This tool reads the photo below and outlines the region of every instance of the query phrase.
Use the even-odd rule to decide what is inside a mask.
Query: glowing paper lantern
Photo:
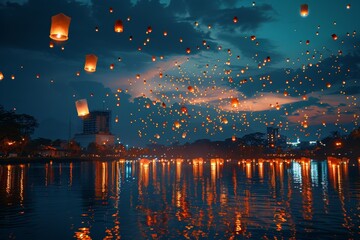
[[[81,99],[75,102],[77,111],[79,117],[81,117],[85,116],[89,114],[89,111],[87,101],[86,99]]]
[[[4,79],[4,76],[2,72],[0,72],[0,81]]]
[[[52,16],[50,32],[50,38],[57,41],[66,41],[68,38],[68,34],[71,18],[67,16],[62,13],[61,13],[54,16]]]
[[[186,107],[184,106],[181,107],[181,112],[184,114],[186,114],[188,111]]]
[[[93,54],[88,54],[90,55],[86,55],[84,70],[88,72],[94,72],[96,71],[96,67],[98,58],[97,56]]]
[[[237,98],[233,98],[232,97],[231,102],[232,107],[236,108],[236,106],[237,108],[239,104],[239,100]]]
[[[308,5],[306,4],[302,4],[300,8],[300,15],[303,17],[307,17],[309,13]]]
[[[121,20],[117,20],[115,23],[114,27],[114,31],[119,33],[123,32],[124,28],[123,29],[123,24]]]

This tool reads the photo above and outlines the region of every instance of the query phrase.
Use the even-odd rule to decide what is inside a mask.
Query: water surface
[[[245,238],[258,239],[316,239],[360,239],[360,169],[357,162],[347,164],[342,162],[314,161],[309,159],[295,160],[237,160],[229,161],[221,159],[182,159],[155,161],[145,159],[136,161],[77,161],[0,165],[0,239],[132,239],[241,239]]]

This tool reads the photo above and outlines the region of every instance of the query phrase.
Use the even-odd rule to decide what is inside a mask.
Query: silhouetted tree
[[[11,151],[15,151],[18,153],[22,153],[25,147],[29,143],[30,137],[33,133],[38,124],[34,117],[26,114],[17,114],[12,111],[6,111],[0,104],[0,151],[7,153]]]

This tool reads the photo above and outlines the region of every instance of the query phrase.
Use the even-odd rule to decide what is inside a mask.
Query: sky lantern
[[[112,70],[114,69],[114,64],[110,64],[110,68],[109,66],[110,70]]]
[[[300,15],[303,17],[307,17],[309,13],[308,6],[307,4],[302,4],[300,8]]]
[[[188,110],[186,106],[182,106],[181,108],[181,112],[184,114],[185,114],[189,111]]]
[[[50,48],[54,48],[54,43],[51,41],[50,40],[49,46]]]
[[[221,121],[223,122],[221,123],[228,124],[228,122],[227,118],[223,117]]]
[[[114,27],[114,31],[118,33],[119,33],[123,32],[124,28],[123,26],[123,22],[121,20],[117,20],[115,23]]]
[[[4,79],[4,76],[2,72],[0,72],[0,81]]]
[[[233,18],[233,22],[236,23],[238,22],[238,18],[236,16]]]
[[[151,33],[152,31],[152,27],[150,26],[148,26],[147,31],[147,33]]]
[[[75,102],[75,103],[77,111],[79,117],[81,117],[85,116],[89,114],[89,111],[87,101],[86,99],[81,99]]]
[[[94,72],[96,71],[96,67],[98,58],[96,55],[93,54],[90,54],[86,55],[84,70],[88,72]]]
[[[191,49],[190,48],[186,48],[186,53],[189,54],[191,53]]]
[[[71,18],[67,16],[62,13],[52,16],[51,23],[50,34],[50,38],[57,41],[64,41],[68,40],[68,34]]]
[[[336,41],[338,38],[339,37],[335,34],[333,34],[331,35],[333,40]]]
[[[236,108],[236,106],[237,108],[239,104],[239,100],[237,98],[233,98],[232,97],[231,102],[232,107]]]
[[[179,121],[175,121],[174,124],[174,125],[176,128],[180,128],[181,125]]]
[[[193,93],[194,92],[194,88],[191,86],[189,86],[187,87],[188,91]]]
[[[236,136],[234,134],[232,137],[232,141],[235,142],[236,140]]]

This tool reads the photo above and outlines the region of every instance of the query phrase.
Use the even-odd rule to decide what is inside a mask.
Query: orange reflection
[[[75,232],[74,238],[83,240],[90,240],[92,239],[89,234],[90,234],[90,229],[86,227],[82,227],[84,228],[79,228],[78,231]]]
[[[108,163],[106,162],[95,162],[95,197],[99,199],[106,199],[108,192]]]
[[[151,162],[151,160],[147,159],[141,159],[139,160],[140,164],[139,183],[139,187],[140,187],[142,183],[144,187],[148,187],[149,183],[149,165]]]

